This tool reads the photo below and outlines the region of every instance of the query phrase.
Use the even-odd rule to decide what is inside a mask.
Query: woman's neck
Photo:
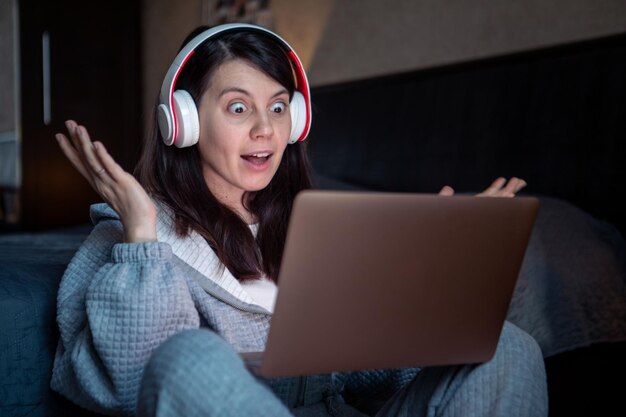
[[[245,207],[243,202],[244,194],[243,192],[237,194],[213,192],[216,199],[221,203],[229,208],[233,211],[248,225],[256,223],[258,221],[255,215],[251,212]]]

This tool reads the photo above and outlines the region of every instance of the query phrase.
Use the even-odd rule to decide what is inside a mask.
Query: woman
[[[56,135],[64,153],[107,203],[92,206],[91,214],[95,227],[69,265],[59,289],[57,318],[60,334],[51,387],[82,406],[105,414],[174,416],[297,415],[491,415],[547,415],[545,376],[540,349],[529,335],[506,323],[494,359],[480,366],[371,371],[264,380],[251,375],[235,352],[263,350],[276,294],[276,282],[293,198],[299,191],[312,187],[304,141],[311,122],[307,80],[296,55],[282,39],[268,31],[248,24],[196,29],[187,39],[166,78],[155,114],[160,126],[149,137],[136,170],[137,180],[118,166],[100,142],[91,142],[86,128],[68,120],[68,135]],[[482,195],[511,196],[525,185],[522,179],[498,179]],[[444,186],[441,195],[451,195],[453,190]]]

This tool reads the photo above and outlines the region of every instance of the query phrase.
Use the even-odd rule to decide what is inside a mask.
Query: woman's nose
[[[272,123],[268,114],[264,112],[261,112],[256,115],[255,122],[251,130],[251,135],[252,139],[261,139],[271,137],[274,131]]]

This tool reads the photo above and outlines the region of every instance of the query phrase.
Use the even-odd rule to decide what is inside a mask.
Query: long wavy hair
[[[259,191],[243,193],[242,203],[258,220],[258,230],[255,238],[247,224],[231,209],[218,201],[207,186],[203,175],[201,158],[197,146],[178,148],[165,145],[157,125],[156,105],[151,128],[146,138],[141,156],[134,174],[150,194],[168,207],[173,214],[176,233],[184,238],[193,230],[199,233],[208,243],[225,267],[240,281],[254,280],[264,275],[276,283],[284,248],[288,222],[294,198],[299,191],[312,187],[310,168],[304,141],[287,146],[277,171],[267,187]],[[295,89],[295,81],[292,68],[282,45],[268,35],[244,30],[226,33],[206,41],[198,47],[181,72],[176,84],[176,89],[184,89],[192,95],[197,107],[217,68],[231,59],[242,59],[266,74],[287,89],[291,99]],[[209,27],[202,26],[191,32],[185,40],[183,46],[195,36]]]

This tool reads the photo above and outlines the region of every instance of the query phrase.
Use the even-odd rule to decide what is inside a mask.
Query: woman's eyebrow
[[[250,96],[250,93],[248,91],[241,88],[235,87],[229,87],[222,90],[222,91],[219,95],[219,97],[221,97],[228,93],[235,92],[240,93],[245,95]]]
[[[276,93],[271,97],[274,98],[281,95],[286,94],[288,95],[289,93],[287,89],[283,88]]]
[[[221,97],[228,93],[235,92],[243,94],[248,96],[252,96],[251,95],[247,90],[237,87],[229,87],[222,90],[222,91],[219,95],[219,97]],[[271,98],[274,98],[283,94],[288,94],[288,90],[284,88],[282,88],[273,95],[272,94]]]

